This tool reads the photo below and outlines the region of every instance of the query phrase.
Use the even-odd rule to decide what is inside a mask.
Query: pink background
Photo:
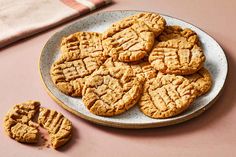
[[[8,157],[16,156],[20,157],[35,156],[35,157],[50,156],[64,157],[69,156],[134,156],[199,156],[236,156],[236,122],[236,97],[235,93],[236,89],[236,71],[236,49],[236,17],[236,1],[232,0],[223,1],[217,0],[155,0],[151,1],[143,0],[115,0],[114,4],[98,11],[131,9],[153,11],[173,16],[194,24],[208,33],[218,41],[225,51],[229,64],[229,70],[228,77],[225,88],[222,95],[216,103],[207,111],[199,117],[178,125],[161,128],[137,130],[127,130],[110,128],[96,125],[79,118],[71,114],[57,105],[46,93],[40,80],[38,69],[38,60],[43,46],[50,37],[69,23],[18,42],[0,50],[0,69],[1,73],[0,82],[0,118],[3,119],[4,115],[13,104],[25,101],[29,99],[39,100],[43,106],[58,110],[68,117],[73,122],[74,128],[73,139],[66,145],[57,151],[49,148],[38,149],[39,147],[21,144],[5,136],[2,126],[0,129],[0,152],[1,156]]]

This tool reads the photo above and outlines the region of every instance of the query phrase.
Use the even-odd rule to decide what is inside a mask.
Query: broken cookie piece
[[[56,112],[58,111],[51,110],[41,107],[38,119],[38,124],[40,125],[48,131],[50,138],[52,147],[55,148],[57,148],[65,144],[71,138],[72,128],[72,123],[60,113]]]
[[[40,104],[39,102],[30,100],[31,101],[23,102],[25,103],[16,104],[12,109],[11,108],[7,114],[4,119],[4,129],[8,136],[9,136],[19,142],[28,143],[35,143],[39,140],[38,139],[39,132],[36,124],[32,121],[34,117],[38,111],[40,106]]]
[[[51,140],[51,144],[53,148],[57,148],[62,145],[66,143],[71,137],[72,127],[72,123],[60,113],[59,113],[55,111],[40,107],[40,103],[39,102],[30,100],[26,102],[15,105],[7,114],[4,119],[4,129],[8,136],[19,142],[26,143],[37,143],[39,140],[39,125],[40,125],[48,131]],[[37,114],[39,113],[39,114],[38,118]],[[38,123],[35,122],[38,121]]]

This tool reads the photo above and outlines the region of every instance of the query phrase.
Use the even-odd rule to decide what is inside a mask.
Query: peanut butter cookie
[[[26,143],[36,143],[38,139],[39,132],[38,131],[37,124],[36,124],[32,121],[35,115],[38,111],[40,106],[40,103],[35,101],[28,101],[23,103],[17,104],[11,109],[9,111],[5,117],[4,120],[4,129],[8,136],[9,136],[19,142]]]
[[[202,67],[205,60],[205,57],[203,52],[200,46],[199,45],[199,41],[197,36],[196,33],[189,29],[182,29],[181,27],[177,26],[167,26],[162,34],[159,36],[158,41],[155,45],[149,56],[149,61],[151,64],[155,69],[164,73],[172,74],[187,75],[192,74],[196,72]]]
[[[111,56],[114,60],[118,59],[120,61],[125,62],[129,62],[141,60],[142,58],[150,52],[154,43],[154,38],[155,38],[154,34],[150,29],[143,21],[130,20],[128,21],[121,21],[114,24],[107,30],[103,33],[102,37],[103,41],[102,42],[104,48],[104,52],[105,56]]]
[[[60,113],[56,112],[58,111],[51,110],[44,108],[41,107],[38,119],[38,123],[44,128],[48,131],[50,138],[52,147],[55,148],[57,148],[63,145],[70,140],[72,132],[72,123]]]
[[[200,96],[208,92],[210,89],[212,85],[212,80],[211,76],[209,72],[206,68],[202,67],[204,68],[202,68],[197,72],[191,75],[186,75],[185,78],[187,78],[195,88],[197,92],[197,96]]]
[[[61,44],[61,51],[65,53],[68,52],[74,52],[78,54],[83,58],[84,57],[90,56],[91,57],[99,57],[99,59],[106,59],[104,58],[100,58],[103,57],[103,48],[102,44],[101,35],[100,33],[92,32],[78,32],[76,33],[75,33],[63,38]]]
[[[165,19],[157,13],[141,12],[143,13],[136,14],[132,16],[126,18],[121,21],[123,21],[136,20],[144,22],[151,30],[155,35],[156,36],[157,36],[164,30],[166,23]]]
[[[82,89],[84,85],[85,81],[86,78],[90,75],[97,69],[98,69],[103,62],[103,60],[98,57],[93,57],[86,55],[82,55],[78,53],[74,52],[66,52],[68,53],[63,53],[61,57],[52,65],[51,70],[51,77],[53,82],[57,87],[59,90],[68,95],[77,97],[82,95]]]
[[[86,82],[83,91],[83,95],[82,99],[84,103],[90,112],[97,115],[104,116],[112,116],[120,114],[126,111],[136,104],[136,103],[140,97],[142,89],[142,84],[145,78],[141,77],[136,77],[134,72],[132,68],[125,63],[121,62],[113,61],[110,57],[99,69],[92,74]]]
[[[149,80],[144,84],[144,89],[143,94],[140,99],[139,102],[140,110],[146,115],[152,118],[166,118],[174,116],[182,112],[187,109],[196,97],[196,92],[194,86],[185,78],[181,76],[177,76],[168,74],[164,74],[158,73],[157,77]]]
[[[141,62],[133,63],[129,63],[129,65],[133,70],[136,75],[142,75],[142,78],[143,76],[146,80],[156,77],[157,73],[156,69],[152,66],[151,65],[149,62],[145,61],[139,61]]]

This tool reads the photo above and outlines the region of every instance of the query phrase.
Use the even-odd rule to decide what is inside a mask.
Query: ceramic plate
[[[158,127],[170,125],[182,122],[190,119],[199,115],[213,104],[219,95],[224,85],[226,79],[228,67],[226,57],[223,50],[215,40],[206,33],[193,25],[176,18],[164,15],[162,15],[166,20],[168,25],[179,25],[185,28],[190,28],[196,32],[199,36],[203,46],[204,51],[206,58],[205,66],[210,72],[213,78],[213,85],[210,92],[207,94],[198,98],[192,105],[188,110],[179,115],[172,118],[162,119],[152,119],[146,116],[139,111],[138,106],[133,107],[133,108],[121,115],[113,117],[105,117],[97,116],[89,112],[83,104],[82,100],[79,98],[74,98],[66,95],[60,92],[54,85],[50,77],[50,68],[53,62],[59,57],[60,53],[60,44],[62,37],[73,33],[79,31],[87,31],[102,32],[108,28],[113,23],[123,18],[140,12],[141,11],[112,11],[110,12],[102,12],[91,15],[80,19],[71,25],[66,27],[62,30],[53,35],[48,41],[44,47],[42,51],[39,64],[39,68],[42,80],[44,84],[49,95],[60,105],[64,108],[80,117],[95,123],[108,126],[123,128],[143,128]]]

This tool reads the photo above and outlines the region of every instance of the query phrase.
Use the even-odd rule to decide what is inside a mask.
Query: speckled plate
[[[46,88],[47,93],[62,107],[80,117],[95,123],[99,124],[113,127],[126,128],[143,128],[158,127],[170,125],[178,123],[183,122],[199,115],[212,105],[215,101],[219,95],[224,85],[226,79],[228,68],[227,60],[223,50],[215,40],[206,33],[193,25],[176,18],[165,15],[162,15],[166,20],[169,25],[179,25],[185,28],[187,27],[192,29],[198,34],[203,45],[204,52],[206,57],[205,65],[209,70],[213,77],[213,85],[210,92],[207,94],[198,98],[192,105],[188,110],[179,115],[172,118],[162,119],[152,119],[146,116],[139,111],[138,106],[133,107],[133,108],[121,115],[113,117],[103,117],[97,116],[89,112],[83,104],[82,100],[79,98],[74,98],[66,95],[60,92],[54,85],[50,77],[50,68],[53,62],[59,57],[60,53],[60,44],[62,37],[73,33],[79,31],[89,31],[102,32],[108,28],[113,23],[123,18],[140,12],[141,11],[112,11],[108,12],[102,12],[91,15],[80,19],[71,25],[66,27],[62,30],[53,35],[48,41],[44,47],[42,51],[39,64],[39,68],[42,80]]]

